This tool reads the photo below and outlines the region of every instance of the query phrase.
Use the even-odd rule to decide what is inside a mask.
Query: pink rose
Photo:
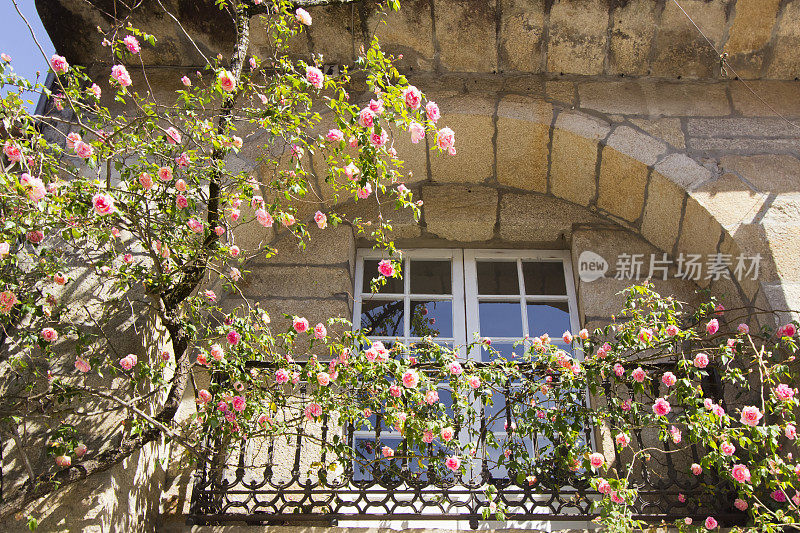
[[[391,396],[397,398],[401,396],[402,392],[402,390],[397,385],[393,384],[389,387],[389,392]]]
[[[621,404],[621,409],[626,412],[631,410],[632,408],[632,401],[631,399],[627,399]]]
[[[344,140],[344,135],[342,131],[338,129],[330,129],[326,137],[328,141],[334,142],[338,142]]]
[[[119,363],[122,368],[127,371],[132,369],[135,364],[133,359],[129,355],[120,359]]]
[[[791,440],[795,440],[796,436],[796,426],[793,424],[787,424],[786,429],[785,427],[784,433],[787,439]]]
[[[615,363],[613,367],[614,372],[617,377],[621,377],[624,373],[624,369],[622,365],[618,363]]]
[[[381,131],[380,135],[374,132],[370,134],[370,140],[371,144],[377,148],[383,147],[388,141],[388,135],[385,131]]]
[[[707,517],[705,521],[705,525],[706,529],[710,530],[714,529],[718,527],[718,522],[713,517],[709,516],[710,517]]]
[[[241,334],[237,331],[235,330],[231,330],[227,333],[226,338],[229,344],[233,346],[237,345],[240,342],[241,338]]]
[[[298,8],[295,12],[295,17],[298,22],[306,26],[310,26],[312,23],[312,17],[307,11],[302,8]]]
[[[292,226],[296,221],[294,216],[290,213],[285,212],[281,212],[279,216],[282,225],[286,227]]]
[[[30,230],[26,235],[27,240],[33,244],[37,244],[41,242],[44,238],[44,232],[41,230]]]
[[[671,324],[667,326],[666,331],[667,335],[670,336],[676,336],[679,332],[679,328],[675,325]]]
[[[722,444],[720,448],[723,455],[727,456],[731,456],[734,454],[735,450],[735,446],[728,442],[726,442]]]
[[[702,468],[699,464],[695,463],[694,462],[691,466],[691,471],[695,476],[699,476],[702,472]]]
[[[138,180],[141,185],[144,189],[148,190],[152,189],[153,185],[153,181],[152,176],[147,173],[142,172],[139,176]]]
[[[166,131],[167,139],[170,144],[180,144],[182,139],[181,133],[174,127],[169,127]]]
[[[75,145],[75,149],[76,153],[80,158],[87,159],[91,158],[94,154],[94,150],[92,146],[87,143],[83,141],[78,141]]]
[[[246,402],[244,398],[240,396],[235,396],[232,401],[232,405],[234,410],[241,412],[246,408]]]
[[[306,79],[314,88],[321,89],[323,86],[324,80],[324,76],[321,70],[315,67],[311,66],[306,66]]]
[[[368,108],[377,116],[382,114],[384,110],[383,100],[379,98],[378,100],[371,99]]]
[[[10,161],[15,162],[21,162],[22,158],[22,154],[20,149],[16,145],[9,141],[6,141],[4,145],[4,154],[8,157]]]
[[[394,449],[391,448],[387,446],[383,446],[381,451],[383,456],[383,457],[388,459],[393,457],[395,452]]]
[[[748,467],[742,464],[735,464],[732,469],[731,473],[735,480],[741,483],[749,483],[751,479],[751,475]]]
[[[293,316],[293,328],[297,333],[301,333],[306,332],[309,328],[309,323],[307,319],[303,317]]]
[[[638,334],[639,340],[644,343],[648,343],[652,340],[653,334],[652,329],[646,328],[641,328]]]
[[[223,70],[219,73],[218,78],[221,88],[226,92],[233,92],[236,88],[236,82],[233,76],[228,70]]]
[[[124,44],[131,53],[136,54],[140,52],[140,44],[137,38],[131,35],[127,35],[123,40]]]
[[[457,456],[451,456],[446,459],[445,463],[446,467],[452,471],[456,471],[460,468],[461,462],[460,458]]]
[[[158,171],[158,176],[160,180],[165,181],[171,181],[173,178],[173,170],[169,167],[161,167]]]
[[[86,445],[82,443],[81,443],[76,446],[74,451],[77,458],[81,458],[82,457],[87,453],[88,449]]]
[[[408,370],[403,374],[402,379],[403,385],[407,388],[416,388],[419,382],[419,376],[417,372],[413,370]]]
[[[225,232],[225,231],[224,227],[220,226],[215,226],[214,231],[214,233],[218,236],[222,236]]]
[[[739,333],[744,335],[749,334],[749,327],[748,325],[744,323],[740,323],[737,328],[737,330]],[[746,501],[745,504],[746,506]]]
[[[674,426],[671,426],[669,432],[673,443],[678,444],[680,443],[682,439],[682,435],[681,430]]]
[[[758,424],[763,415],[757,407],[753,406],[747,406],[742,409],[740,423],[754,427]]]
[[[327,218],[325,214],[320,211],[317,211],[314,216],[315,223],[316,223],[319,229],[325,229],[327,226]]]
[[[426,114],[427,118],[435,124],[439,119],[441,117],[440,112],[438,105],[434,102],[430,102],[425,106]]]
[[[589,338],[589,334],[588,330],[584,328],[579,331],[578,335],[581,340],[586,340]]]
[[[132,81],[128,72],[124,65],[116,65],[112,67],[112,72],[111,77],[119,83],[123,87],[127,87],[131,85]]]
[[[391,277],[394,275],[395,271],[394,267],[391,261],[387,259],[384,259],[379,262],[378,266],[378,270],[381,275],[385,277]]]
[[[655,402],[652,408],[654,413],[659,416],[664,416],[668,414],[671,410],[671,406],[667,400],[663,398],[658,398]]]
[[[256,210],[255,215],[256,219],[262,226],[267,227],[272,227],[274,220],[270,213],[263,209],[264,208],[260,208]]]
[[[50,60],[50,65],[54,72],[60,74],[66,73],[69,69],[69,65],[64,57],[54,54]]]
[[[91,370],[91,366],[89,362],[84,359],[80,357],[76,357],[75,367],[78,371],[82,373],[86,373]]]
[[[423,435],[423,442],[427,443],[428,444],[432,443],[434,439],[434,435],[433,431],[429,430],[424,430]]]
[[[231,257],[236,257],[240,254],[240,250],[238,246],[234,245],[229,248],[229,253]]]
[[[788,384],[780,383],[774,390],[775,395],[782,401],[787,402],[791,400],[796,393],[796,390],[787,385]]]
[[[662,382],[668,387],[674,386],[677,380],[676,376],[671,372],[668,371],[662,375]]]
[[[313,421],[318,418],[322,415],[322,407],[318,404],[312,402],[306,406],[305,411],[305,415],[308,420]]]
[[[366,128],[372,128],[374,123],[374,114],[372,110],[367,107],[362,109],[359,114],[359,125]]]
[[[60,455],[62,456],[57,456],[55,459],[56,465],[63,468],[66,467],[70,467],[71,465],[71,457],[67,455]]]
[[[778,332],[779,336],[784,337],[793,337],[796,333],[796,328],[793,323],[788,323],[780,328],[779,328]]]
[[[10,244],[7,242],[0,242],[0,257],[4,257],[10,253]]]
[[[345,175],[348,179],[353,180],[355,175],[359,174],[360,170],[351,161],[343,170]]]
[[[319,340],[323,339],[326,337],[327,333],[326,327],[321,323],[318,323],[314,328],[314,337]]]
[[[190,218],[187,222],[188,227],[195,233],[199,233],[203,231],[203,223],[199,221],[195,218]]]
[[[446,442],[448,442],[452,440],[454,436],[454,431],[452,427],[446,427],[441,430],[440,434],[442,439]]]
[[[6,53],[2,53],[1,55],[0,53],[0,59],[1,59],[6,62],[11,62],[12,60],[11,56]]]
[[[694,361],[694,365],[698,368],[705,368],[709,364],[709,360],[708,356],[704,353],[700,353],[695,356]]]
[[[98,215],[107,215],[112,213],[115,211],[114,202],[113,198],[109,195],[99,193],[94,195],[92,200],[94,209]]]
[[[439,149],[452,155],[456,155],[456,132],[455,132],[449,128],[442,128],[436,135],[436,145]]]
[[[630,442],[630,438],[627,434],[623,433],[618,433],[615,438],[616,444],[622,447],[626,447]]]
[[[463,371],[463,369],[461,365],[458,361],[453,361],[448,364],[448,369],[452,375],[460,375]]]
[[[479,377],[474,375],[467,378],[467,382],[472,389],[476,389],[480,387],[481,385],[481,381]]]
[[[787,498],[785,492],[779,489],[774,490],[770,495],[773,500],[779,503],[783,503],[786,502]]]
[[[573,337],[570,331],[565,331],[562,335],[562,340],[567,344],[571,344],[573,339]]]
[[[411,134],[411,139],[412,143],[416,144],[425,138],[425,130],[423,126],[419,123],[413,120],[409,126],[409,130]]]
[[[612,490],[610,485],[608,481],[607,480],[603,478],[599,478],[597,485],[597,491],[602,494],[607,494]]]
[[[47,327],[40,330],[40,335],[43,340],[50,343],[55,342],[58,338],[58,333],[53,328]]]
[[[414,85],[410,85],[404,89],[402,93],[406,104],[408,107],[415,110],[419,108],[421,104],[422,95],[420,91]]]
[[[589,459],[590,463],[593,468],[600,468],[605,462],[604,456],[600,453],[595,452],[590,455]]]
[[[364,187],[357,190],[357,195],[359,199],[364,199],[368,198],[371,194],[372,192],[372,188],[370,183],[366,183]]]
[[[636,382],[643,383],[646,378],[647,377],[645,372],[641,367],[637,367],[637,368],[633,370],[631,375]]]
[[[740,511],[746,511],[748,507],[748,503],[745,501],[739,498],[737,498],[734,502],[734,506]]]
[[[175,184],[175,188],[179,191],[181,192],[185,192],[186,191],[188,187],[186,182],[182,179],[178,179]]]
[[[187,87],[191,86],[192,84],[191,79],[184,75],[181,79],[182,84]]]
[[[197,364],[204,366],[208,366],[208,361],[206,355],[203,353],[201,353],[197,355],[196,360]]]
[[[435,390],[430,390],[426,392],[425,397],[425,401],[428,405],[432,405],[438,402],[439,400],[439,395],[437,391]]]
[[[275,376],[275,382],[278,384],[283,384],[288,382],[290,377],[288,370],[284,369],[277,369]]]
[[[708,334],[712,335],[716,333],[719,329],[719,324],[717,319],[712,319],[707,323],[706,328]]]

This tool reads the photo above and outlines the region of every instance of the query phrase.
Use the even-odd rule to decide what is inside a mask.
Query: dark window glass
[[[366,299],[362,302],[361,319],[360,325],[370,336],[388,336],[392,337],[404,335],[403,306],[403,300],[393,301],[371,300]]]
[[[436,336],[453,337],[453,310],[451,301],[411,301],[411,314],[410,335],[414,337]]]
[[[411,275],[411,293],[418,294],[452,294],[452,274],[450,261],[412,261],[410,269]]]
[[[372,279],[380,277],[378,270],[378,266],[379,260],[365,260],[364,265],[362,291],[365,293],[370,293],[371,291],[370,283]],[[402,294],[404,291],[403,280],[398,278],[387,278],[386,284],[379,288],[379,293],[384,293]]]
[[[523,262],[522,268],[525,286],[525,291],[527,295],[566,295],[566,288],[564,276],[564,268],[562,262]]]
[[[479,261],[477,264],[478,293],[485,295],[520,295],[517,268],[517,263],[508,261],[498,262]]]

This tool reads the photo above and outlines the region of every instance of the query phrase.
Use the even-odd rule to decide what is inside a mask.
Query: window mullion
[[[522,258],[517,259],[518,275],[518,281],[520,292],[520,302],[522,321],[523,338],[527,338],[529,333],[527,311],[526,291],[522,267]]]
[[[410,300],[410,293],[411,277],[413,274],[410,267],[411,265],[411,260],[407,255],[404,261],[404,269],[405,273],[403,277],[404,289],[404,344],[408,344],[410,335],[410,315],[411,311]]]

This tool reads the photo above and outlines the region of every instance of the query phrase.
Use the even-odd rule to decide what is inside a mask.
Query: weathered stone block
[[[764,203],[764,196],[754,191],[737,177],[730,173],[722,176],[716,180],[707,183],[692,192],[692,196],[701,204],[729,231],[734,231],[739,224],[752,222]]]
[[[405,71],[431,70],[433,65],[434,51],[431,12],[431,0],[411,0],[403,3],[403,8],[396,12],[390,10],[386,15],[381,15],[375,10],[369,10],[368,28],[374,28],[375,36],[379,39],[382,49],[396,56],[403,55],[402,59],[396,60],[398,68]],[[384,24],[381,19],[385,20]]]
[[[534,123],[521,120],[505,118],[497,118],[497,129],[496,153],[497,161],[497,181],[502,185],[539,192],[546,192],[547,186],[548,159],[550,130],[549,123]]]
[[[598,155],[598,142],[558,128],[554,133],[551,160],[551,168],[549,177],[550,185],[550,192],[556,196],[587,207],[594,198],[596,190],[596,166]]]
[[[482,182],[491,176],[493,172],[492,138],[494,134],[494,124],[491,116],[447,114],[439,121],[440,126],[449,126],[456,132],[456,155],[441,154],[437,151],[431,152],[430,157],[431,179],[436,182],[449,182],[478,183]]]
[[[645,197],[645,192],[649,170],[646,165],[607,146],[601,152],[602,159],[601,164],[597,204],[598,208],[603,209],[632,223],[640,217]]]
[[[654,167],[656,171],[671,180],[682,188],[687,190],[691,190],[712,177],[711,172],[684,154],[676,153],[667,156]]]
[[[800,42],[800,27],[797,23],[800,18],[800,5],[796,2],[789,2],[784,5],[782,15],[779,20],[778,27],[774,30],[772,58],[766,70],[766,77],[776,79],[792,79],[800,74],[800,57],[797,53]]]
[[[330,225],[325,229],[319,229],[311,222],[308,227],[309,237],[303,250],[299,245],[298,239],[292,235],[286,235],[273,245],[278,252],[268,261],[272,263],[325,265],[340,264],[352,264],[355,257],[355,244],[352,227],[345,224],[334,227]]]
[[[684,190],[670,180],[654,171],[651,176],[647,194],[647,200],[641,226],[641,234],[659,249],[671,253],[677,240],[683,201],[685,194]]]
[[[551,7],[550,16],[549,44],[547,54],[547,70],[553,72],[585,74],[599,74],[603,72],[604,52],[607,38],[608,12],[605,4],[587,0],[556,0]]]
[[[396,210],[392,204],[378,206],[372,197],[368,200],[360,200],[339,206],[336,210],[346,221],[352,221],[356,218],[360,218],[364,222],[370,222],[374,225],[375,221],[381,218],[392,226],[392,231],[387,234],[394,239],[408,239],[418,237],[421,233],[419,222],[414,219],[412,211],[408,209]],[[419,193],[415,193],[415,198],[419,197]]]
[[[252,272],[243,278],[240,287],[245,296],[257,299],[280,297],[323,297],[344,296],[352,292],[352,280],[350,276],[349,265],[336,265],[314,266],[288,265],[270,261],[259,261],[244,266]]]
[[[664,118],[652,120],[633,118],[631,122],[654,137],[664,141],[676,148],[685,148],[684,134],[681,125],[681,120],[676,118]]]
[[[576,96],[575,83],[571,81],[547,81],[545,84],[545,90],[546,96],[555,102],[566,104],[570,106],[576,105]]]
[[[496,36],[495,32],[496,0],[489,0],[478,2],[467,0],[433,0],[436,19],[436,31],[439,43],[441,65],[445,70],[453,72],[466,72],[493,71],[497,69]]]
[[[648,166],[654,165],[660,156],[666,152],[666,145],[662,142],[626,126],[622,126],[616,128],[609,137],[606,143],[607,146],[615,150]]]
[[[681,5],[689,17],[673,2],[667,2],[662,13],[659,29],[655,43],[656,51],[651,66],[653,76],[674,78],[681,76],[687,78],[709,78],[713,76],[718,60],[714,51],[698,34],[692,20],[699,26],[717,48],[721,45],[726,25],[726,11],[727,3],[723,0],[683,0]]]
[[[569,241],[574,224],[600,224],[606,222],[588,210],[574,205],[568,202],[548,197],[530,194],[503,194],[500,201],[500,217],[499,230],[501,239],[512,242],[545,243],[557,243]]]
[[[729,54],[728,61],[733,65],[739,75],[743,77],[758,77],[763,63],[763,53],[756,52],[762,52],[771,39],[778,12],[780,0],[738,0],[735,5],[733,23],[729,31],[729,37],[723,50]]]
[[[670,117],[683,116],[723,116],[731,113],[726,92],[726,84],[718,83],[668,82],[664,80],[644,79],[640,81],[646,99],[648,113],[651,117],[660,116]]]
[[[308,38],[315,54],[323,54],[323,63],[328,63],[348,65],[353,62],[355,47],[354,32],[361,28],[354,28],[353,23],[360,24],[360,20],[356,13],[354,22],[354,13],[350,5],[333,5],[327,7],[312,9],[310,13],[314,23],[308,27]]]
[[[790,155],[779,155],[732,156],[721,157],[720,165],[725,171],[737,174],[755,187],[757,191],[764,193],[793,193],[800,190],[800,160]]]
[[[542,69],[541,45],[544,23],[544,0],[505,0],[502,5],[500,34],[499,39],[499,67],[501,71],[538,72]]]
[[[647,113],[647,101],[641,85],[638,81],[629,80],[621,81],[592,81],[578,84],[578,90],[581,108],[595,110],[603,113],[643,115]]]
[[[479,186],[447,185],[449,186],[424,186],[422,190],[424,205],[424,219],[427,226],[427,231],[444,239],[463,242],[485,241],[491,239],[494,233],[498,201],[498,194],[495,189]]]
[[[730,87],[731,97],[734,109],[745,116],[763,116],[774,117],[774,109],[780,110],[781,114],[785,116],[800,116],[800,84],[794,81],[751,80],[747,82],[748,87],[740,83],[733,83]],[[793,53],[786,57],[791,57],[798,62],[798,74],[800,74],[800,59]],[[793,48],[795,51],[800,43],[800,30],[796,42]],[[797,11],[800,7],[792,7],[792,9]],[[754,95],[751,89],[758,95]]]
[[[711,255],[716,254],[723,230],[718,221],[696,200],[690,196],[687,201],[677,246],[678,253],[701,255],[703,263]],[[705,276],[705,265],[703,271]]]
[[[615,7],[611,14],[612,24],[609,58],[609,74],[646,75],[649,69],[648,59],[657,19],[658,4],[648,0],[634,0]]]

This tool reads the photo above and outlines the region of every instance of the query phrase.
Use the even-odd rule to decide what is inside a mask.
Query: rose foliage
[[[515,358],[503,359],[485,338],[454,351],[427,340],[412,346],[375,344],[340,318],[312,325],[298,308],[288,332],[273,331],[268,309],[260,309],[242,294],[249,259],[273,257],[272,231],[292,234],[301,248],[312,238],[324,240],[326,227],[348,224],[387,252],[372,286],[402,275],[387,213],[372,220],[350,219],[336,212],[335,203],[347,198],[419,213],[392,142],[405,134],[415,143],[429,136],[442,158],[456,153],[454,132],[439,122],[439,108],[406,80],[374,39],[349,71],[323,73],[323,57],[292,58],[286,48],[313,20],[295,1],[219,1],[220,13],[233,19],[237,29],[236,49],[211,58],[203,71],[187,73],[169,104],[151,90],[141,49],[159,46],[156,37],[121,20],[101,34],[114,66],[97,79],[59,55],[48,59],[56,80],[49,88],[17,77],[7,55],[0,62],[0,85],[21,88],[7,93],[0,107],[4,127],[0,240],[0,322],[3,327],[2,432],[16,443],[13,452],[24,467],[12,493],[4,496],[3,516],[19,511],[30,501],[115,463],[145,443],[164,438],[184,448],[190,461],[210,461],[206,443],[290,435],[322,420],[334,425],[373,429],[377,414],[405,440],[402,450],[367,442],[369,460],[342,439],[316,437],[330,459],[314,466],[320,476],[340,476],[345,463],[388,475],[402,475],[399,464],[412,460],[442,478],[466,476],[484,457],[519,484],[536,487],[572,486],[595,494],[598,517],[609,529],[628,530],[638,525],[631,508],[639,496],[630,476],[655,450],[635,446],[633,436],[650,429],[677,454],[695,444],[703,450],[701,461],[679,473],[687,477],[701,470],[732,486],[742,518],[766,531],[797,527],[800,465],[791,458],[797,402],[790,366],[796,347],[792,323],[774,333],[735,325],[735,310],[720,312],[710,303],[690,313],[645,285],[628,289],[626,308],[604,329],[565,335],[558,345],[547,336],[520,340]],[[250,132],[267,133],[257,175],[230,164]],[[255,57],[248,48],[251,19],[262,25],[273,51],[269,57]],[[179,423],[175,416],[188,382],[196,382],[196,412]],[[503,519],[509,511],[489,482],[484,518]],[[35,116],[24,106],[23,89],[47,95],[49,112]],[[740,398],[716,398],[706,382],[717,377],[742,393]],[[617,452],[598,453],[586,428],[615,439]],[[121,353],[117,330],[138,334],[142,349]],[[127,418],[123,432],[93,422],[110,412]],[[502,438],[478,429],[487,418],[506,427]],[[495,353],[492,364],[478,364],[464,354],[483,350]],[[216,292],[237,296],[238,307],[220,305]],[[319,199],[314,177],[333,192],[328,200]],[[331,112],[333,126],[320,129],[321,112]],[[312,216],[305,206],[312,201],[326,206]],[[680,527],[717,527],[712,516],[703,523]],[[508,409],[491,409],[506,394]],[[530,453],[530,443],[539,440],[538,454]],[[324,168],[312,170],[311,157]]]

